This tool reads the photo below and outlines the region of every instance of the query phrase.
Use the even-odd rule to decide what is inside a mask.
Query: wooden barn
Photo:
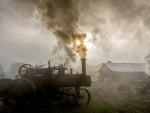
[[[145,78],[148,75],[145,72],[145,68],[146,64],[144,63],[103,63],[99,71],[99,81],[117,82],[126,83],[131,83],[131,84],[137,81],[137,80],[141,80]]]

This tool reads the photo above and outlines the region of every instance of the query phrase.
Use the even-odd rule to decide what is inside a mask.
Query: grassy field
[[[4,106],[2,102],[0,100],[0,113],[150,113],[150,94],[145,95],[141,95],[137,94],[136,93],[133,89],[133,91],[126,91],[120,92],[116,90],[118,89],[111,87],[105,87],[101,84],[97,83],[93,83],[91,88],[87,89],[90,91],[91,95],[92,98],[90,103],[88,105],[78,106],[74,106],[66,102],[60,102],[46,103],[42,103],[34,104],[29,106],[25,106],[19,107],[20,106],[13,107],[9,108],[11,107]]]

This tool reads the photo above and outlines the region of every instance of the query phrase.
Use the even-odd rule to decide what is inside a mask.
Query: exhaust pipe
[[[82,71],[82,75],[86,76],[86,59],[81,59]]]

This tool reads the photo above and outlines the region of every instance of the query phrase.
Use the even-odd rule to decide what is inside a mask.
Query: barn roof
[[[105,63],[104,65],[108,67],[109,69],[113,71],[124,72],[137,72],[144,71],[145,73],[146,65],[145,63]]]

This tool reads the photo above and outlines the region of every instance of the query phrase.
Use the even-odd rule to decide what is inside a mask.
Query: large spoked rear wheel
[[[88,90],[84,88],[81,88],[78,94],[76,95],[75,96],[75,105],[85,105],[89,103],[91,99],[91,96]]]

